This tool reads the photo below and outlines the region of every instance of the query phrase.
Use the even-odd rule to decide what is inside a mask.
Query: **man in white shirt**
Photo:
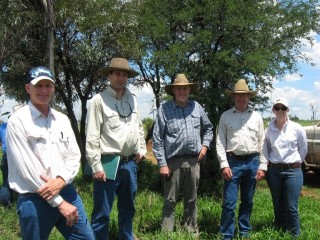
[[[84,209],[82,201],[72,184],[78,172],[80,164],[80,151],[68,118],[63,114],[54,110],[48,105],[54,91],[55,81],[51,71],[45,67],[39,66],[29,71],[25,88],[30,97],[29,103],[11,116],[7,126],[7,150],[9,170],[9,183],[11,188],[19,194],[17,206],[19,217],[22,238],[26,240],[33,239],[48,239],[52,228],[56,227],[66,239],[94,239],[93,234]]]
[[[222,175],[224,182],[224,186],[222,211],[220,223],[220,232],[223,236],[225,240],[229,239],[233,239],[235,227],[235,211],[238,195],[239,187],[241,192],[241,203],[239,207],[238,220],[239,233],[240,237],[248,237],[251,229],[250,220],[253,204],[253,199],[256,182],[264,178],[267,167],[267,161],[262,152],[264,137],[264,127],[262,118],[259,114],[249,107],[249,99],[257,93],[254,91],[250,91],[244,79],[241,79],[235,84],[234,91],[227,90],[225,93],[234,97],[235,106],[222,114],[219,123],[218,133],[216,147]]]
[[[115,195],[118,197],[118,222],[119,228],[118,235],[118,239],[123,240],[130,240],[134,238],[133,235],[132,225],[135,212],[135,206],[134,201],[137,188],[137,165],[143,158],[146,153],[146,147],[143,128],[139,116],[136,97],[125,87],[128,79],[140,74],[130,69],[127,60],[122,58],[113,58],[108,67],[101,68],[99,71],[100,75],[107,77],[111,84],[102,92],[94,96],[90,102],[90,107],[88,113],[87,134],[86,143],[87,159],[92,170],[94,183],[94,206],[92,214],[92,228],[94,232],[96,240],[108,239],[109,231],[110,215]],[[120,161],[115,180],[110,179],[103,168],[101,160],[109,156],[111,158],[116,157],[120,157]]]

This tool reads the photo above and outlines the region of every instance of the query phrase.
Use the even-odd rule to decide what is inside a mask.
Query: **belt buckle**
[[[119,159],[123,162],[127,162],[129,160],[129,156],[121,156],[121,159]]]

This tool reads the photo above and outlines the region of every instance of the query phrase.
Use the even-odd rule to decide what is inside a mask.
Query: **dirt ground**
[[[145,157],[148,160],[155,164],[157,164],[157,161],[155,157],[154,156],[152,149],[152,140],[149,140],[147,144],[147,153]]]

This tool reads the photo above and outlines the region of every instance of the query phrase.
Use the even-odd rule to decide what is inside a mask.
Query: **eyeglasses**
[[[282,110],[283,111],[287,111],[288,109],[289,108],[285,106],[281,107],[275,106],[272,108],[276,111]]]
[[[131,106],[126,100],[124,103],[128,104],[130,109],[130,110],[129,114],[125,115],[120,113],[120,112],[117,105],[116,103],[115,106],[120,117],[121,118],[125,118],[129,117],[132,113],[133,111]],[[121,102],[121,107],[123,110],[122,103],[124,102]]]

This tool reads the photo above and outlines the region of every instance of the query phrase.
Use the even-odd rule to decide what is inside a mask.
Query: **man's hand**
[[[144,159],[144,155],[143,155],[139,153],[137,153],[134,158],[135,163],[138,164]]]
[[[45,185],[38,189],[37,193],[44,199],[47,201],[53,197],[54,195],[58,194],[65,185],[66,184],[64,180],[60,177],[58,176],[57,178],[53,179],[50,178],[44,175],[40,175],[41,178],[44,182],[45,180]]]
[[[223,178],[224,179],[228,181],[231,180],[232,176],[233,176],[231,168],[227,167],[225,167],[224,169],[223,167],[221,174]]]
[[[71,227],[78,222],[78,211],[76,207],[65,201],[64,201],[57,207],[60,213],[65,217],[66,221],[66,225],[70,227]]]
[[[260,169],[257,171],[256,177],[255,177],[257,181],[259,181],[263,179],[264,179],[265,175],[265,171]]]
[[[106,182],[106,175],[104,171],[100,171],[95,173],[92,175],[92,176],[94,180]]]
[[[167,178],[169,178],[171,176],[171,172],[169,168],[167,167],[169,166],[164,166],[160,167],[160,172],[161,176],[163,176]]]
[[[201,161],[205,156],[208,148],[206,146],[202,146],[201,150],[198,157],[198,161]]]

